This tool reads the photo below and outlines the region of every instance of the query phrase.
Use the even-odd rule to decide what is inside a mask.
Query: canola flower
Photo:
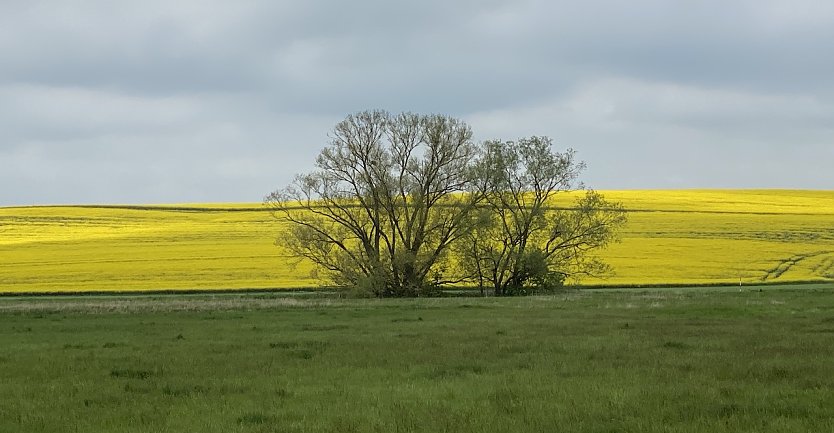
[[[187,204],[164,206],[69,206],[0,208],[0,292],[58,292],[315,287],[324,283],[313,276],[313,266],[280,250],[273,242],[283,228],[261,204]],[[834,191],[742,190],[680,190],[676,191],[601,191],[610,200],[622,202],[629,212],[629,222],[621,234],[622,241],[599,253],[616,271],[606,278],[585,278],[579,283],[593,285],[725,284],[834,280]],[[573,197],[569,193],[556,200],[556,206],[569,206]]]

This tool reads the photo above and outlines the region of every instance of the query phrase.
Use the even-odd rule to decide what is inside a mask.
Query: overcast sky
[[[351,1],[207,0],[77,1],[0,0],[0,205],[75,203],[134,203],[254,201],[289,182],[295,173],[309,170],[334,124],[349,113],[370,108],[456,115],[471,124],[477,139],[551,135],[560,149],[572,146],[589,166],[582,179],[596,189],[675,188],[834,188],[834,3],[829,0],[534,1],[358,0]]]

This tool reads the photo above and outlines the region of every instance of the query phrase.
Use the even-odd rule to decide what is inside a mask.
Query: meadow
[[[289,255],[272,244],[283,228],[260,204],[194,204],[151,206],[45,206],[0,208],[0,293],[219,289],[310,288],[323,284],[311,274],[312,266]],[[578,282],[584,285],[660,285],[747,284],[831,281],[834,277],[834,191],[762,191],[751,190],[687,191],[603,191],[607,198],[622,202],[631,213],[621,241],[599,254],[614,267],[615,274],[606,278],[587,278]],[[557,205],[569,206],[571,197],[563,197]]]
[[[677,289],[573,290],[551,296],[518,298],[451,298],[372,300],[305,297],[277,293],[0,298],[0,431],[7,432],[445,432],[834,432],[834,292],[831,284],[820,285]]]

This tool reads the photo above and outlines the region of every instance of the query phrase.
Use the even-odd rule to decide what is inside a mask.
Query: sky
[[[834,2],[827,0],[587,0],[582,2],[555,0],[288,1],[278,0],[209,1],[205,0],[77,1],[0,0],[0,206],[33,204],[259,202],[266,194],[289,183],[296,173],[310,171],[333,126],[348,114],[367,109],[449,114],[470,123],[477,141],[541,135],[553,137],[557,150],[573,148],[588,166],[581,179],[595,189],[749,188],[834,189]]]

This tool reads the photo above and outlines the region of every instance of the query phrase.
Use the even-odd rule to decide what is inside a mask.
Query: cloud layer
[[[136,203],[218,201],[256,201],[309,167],[333,125],[347,113],[369,108],[449,113],[469,121],[479,139],[551,135],[561,147],[574,147],[589,165],[584,181],[595,188],[697,188],[704,187],[833,188],[834,175],[834,57],[834,4],[823,1],[596,1],[428,1],[403,3],[377,0],[292,2],[257,0],[234,2],[177,1],[113,2],[94,0],[74,3],[35,0],[0,4],[0,205],[44,203]]]

